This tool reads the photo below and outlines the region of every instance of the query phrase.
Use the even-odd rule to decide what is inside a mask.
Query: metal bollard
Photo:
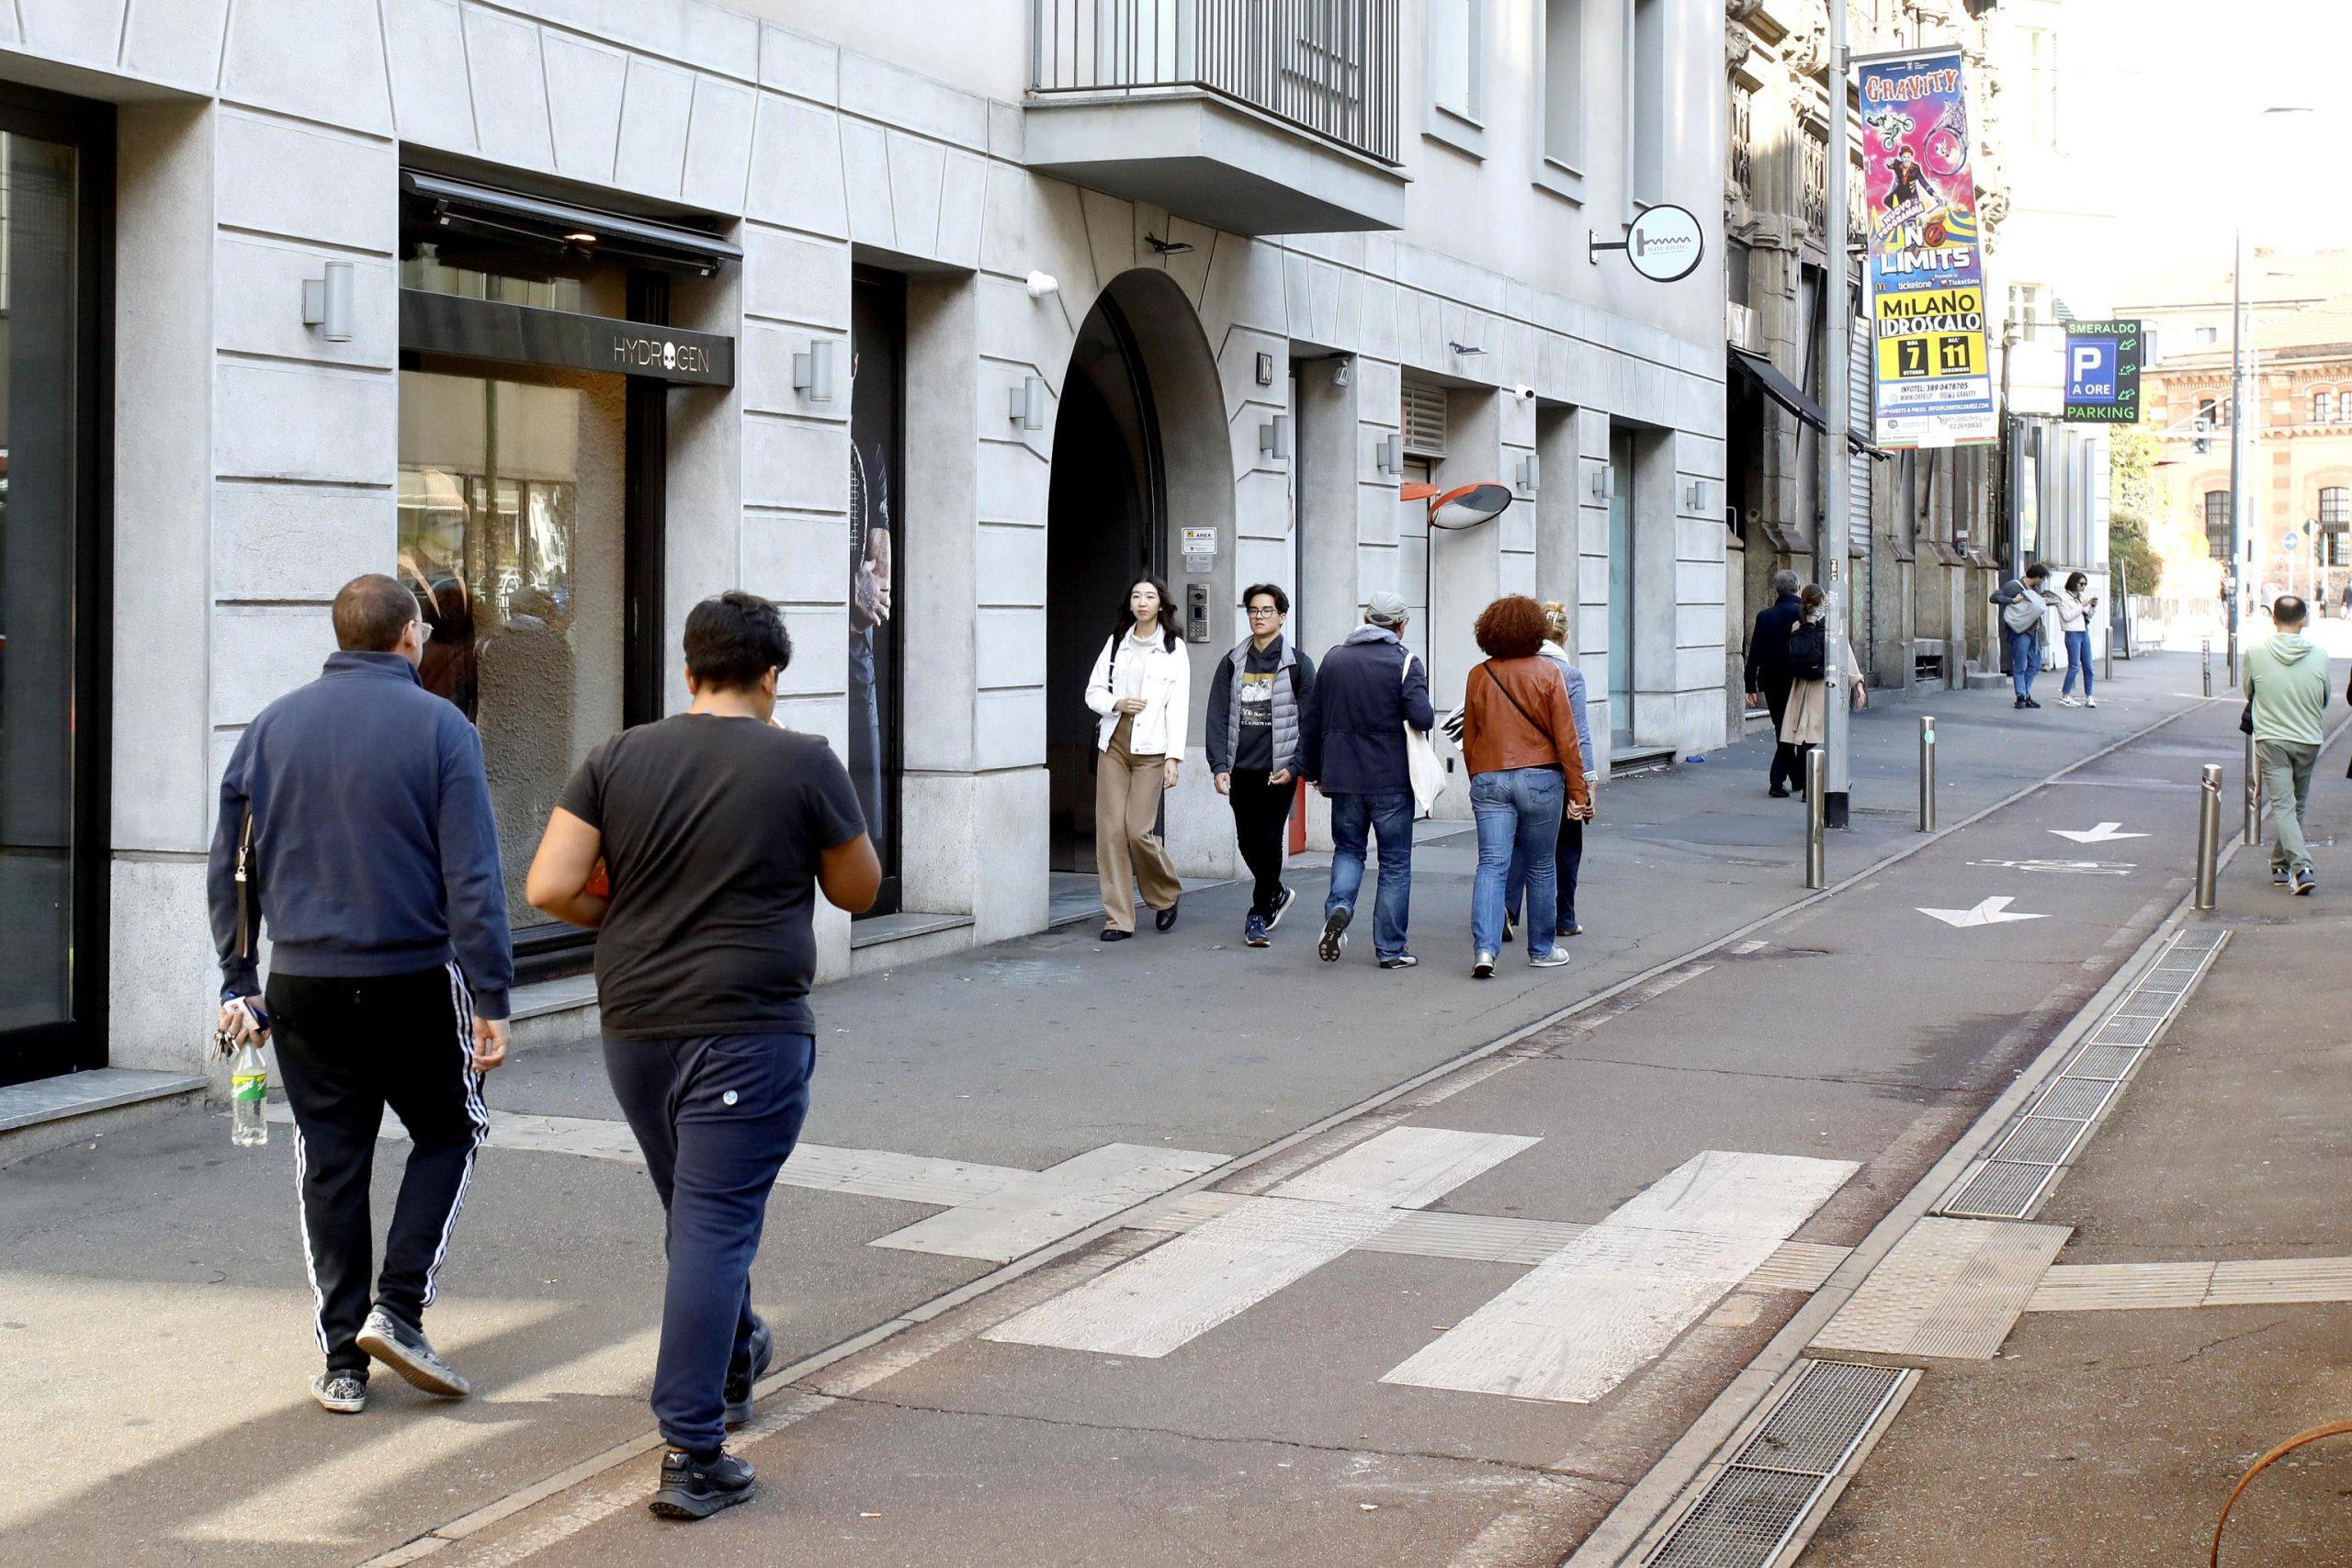
[[[2211,655],[2211,649],[2210,637],[2202,640],[2201,654],[2203,694],[2207,699],[2212,695],[2212,675]]]
[[[2245,800],[2244,842],[2249,847],[2261,842],[2260,813],[2261,783],[2257,768],[2255,738],[2249,735],[2245,738],[2244,755]]]
[[[1930,833],[1935,830],[1936,753],[1935,718],[1929,715],[1920,717],[1920,739],[1918,832]]]
[[[2219,828],[2223,770],[2220,764],[2208,763],[2201,768],[2194,880],[2193,908],[2203,912],[2216,908]]]
[[[1806,805],[1807,808],[1806,833],[1805,886],[1809,890],[1826,887],[1825,816],[1825,751],[1818,747],[1808,750],[1805,756]]]

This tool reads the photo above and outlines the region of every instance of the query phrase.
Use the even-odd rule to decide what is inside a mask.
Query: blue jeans
[[[1375,901],[1374,944],[1377,957],[1391,958],[1406,951],[1409,902],[1414,801],[1409,790],[1390,794],[1330,795],[1334,851],[1325,917],[1343,908],[1352,913],[1363,878],[1368,831],[1377,835],[1379,870]]]
[[[1479,857],[1473,895],[1472,929],[1475,950],[1487,953],[1499,953],[1510,868],[1516,854],[1526,865],[1527,952],[1532,960],[1553,950],[1556,933],[1556,874],[1555,852],[1566,793],[1565,776],[1557,768],[1528,767],[1479,773],[1472,779],[1470,796],[1476,819]]]
[[[1575,908],[1583,851],[1584,822],[1568,818],[1564,807],[1554,861],[1557,891],[1555,908],[1555,934],[1572,931],[1577,925]],[[1527,859],[1513,849],[1505,894],[1506,919],[1520,918],[1528,881]]]
[[[2086,630],[2069,630],[2064,633],[2067,665],[2062,694],[2071,694],[2077,672],[2081,675],[2084,696],[2088,697],[2092,693],[2093,681],[2090,637]]]
[[[2018,699],[2030,699],[2033,679],[2039,672],[2041,660],[2041,644],[2037,633],[2030,631],[2010,631],[2008,635],[2014,691]]]
[[[756,1318],[751,1306],[749,1274],[778,1172],[793,1149],[808,1111],[816,1049],[808,1034],[766,1033],[654,1039],[605,1039],[606,1072],[666,1212],[667,1280],[651,1404],[664,1440],[688,1451],[709,1452],[724,1443],[724,1383],[730,1369],[748,1362]]]

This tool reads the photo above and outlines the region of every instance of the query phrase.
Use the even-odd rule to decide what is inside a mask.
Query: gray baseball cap
[[[1371,593],[1365,602],[1364,618],[1367,622],[1386,626],[1394,626],[1406,622],[1408,613],[1407,603],[1400,594],[1391,592],[1382,591]]]

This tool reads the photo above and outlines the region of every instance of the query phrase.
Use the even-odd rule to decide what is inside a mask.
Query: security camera
[[[1522,399],[1532,400],[1536,395],[1536,390],[1532,386],[1522,384],[1515,384],[1510,389],[1515,395]]]
[[[1041,271],[1033,271],[1027,275],[1025,282],[1026,292],[1034,299],[1041,299],[1058,290],[1059,286],[1057,278]]]

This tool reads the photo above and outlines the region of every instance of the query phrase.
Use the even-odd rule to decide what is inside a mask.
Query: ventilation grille
[[[1648,1568],[1765,1568],[1777,1560],[1815,1503],[1851,1460],[1862,1438],[1884,1415],[1909,1374],[1900,1369],[1817,1359],[1807,1363],[1762,1424],[1645,1560]]]
[[[1448,400],[1444,388],[1407,379],[1402,384],[1401,417],[1404,450],[1409,455],[1442,460],[1447,454]]]

